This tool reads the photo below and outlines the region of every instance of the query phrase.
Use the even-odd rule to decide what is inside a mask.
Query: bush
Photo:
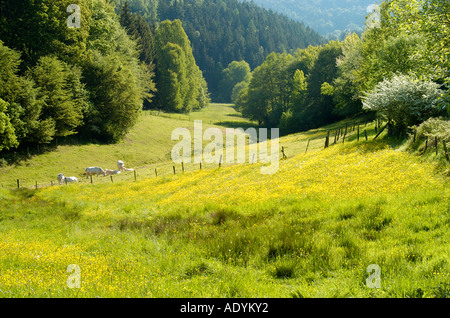
[[[394,134],[398,136],[404,136],[408,126],[417,125],[432,117],[437,117],[445,114],[445,108],[442,104],[440,99],[443,95],[443,91],[440,89],[438,84],[428,81],[419,80],[414,77],[403,75],[394,75],[391,79],[387,79],[382,82],[378,83],[374,89],[363,97],[363,109],[375,111],[390,123]]]
[[[412,150],[417,150],[423,148],[426,139],[433,140],[436,138],[441,142],[445,141],[448,144],[450,141],[450,121],[446,119],[442,118],[430,118],[421,124],[417,126],[413,127],[416,131],[416,137],[414,143],[412,138],[407,144],[407,149]]]

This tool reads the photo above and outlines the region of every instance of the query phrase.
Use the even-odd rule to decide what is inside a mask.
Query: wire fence
[[[280,159],[285,160],[291,158],[301,153],[306,154],[311,151],[324,149],[342,143],[353,141],[367,141],[373,136],[372,140],[376,139],[387,129],[389,135],[389,123],[383,124],[381,120],[376,120],[373,128],[366,127],[374,121],[364,121],[348,123],[344,126],[331,130],[326,130],[323,134],[315,135],[310,138],[302,138],[302,141],[306,144],[303,150],[296,153],[289,153],[288,148],[282,145],[280,150],[281,154]],[[129,181],[136,181],[148,178],[158,178],[206,169],[216,169],[225,166],[237,165],[242,163],[234,163],[224,162],[222,155],[218,163],[208,163],[202,162],[198,163],[184,162],[180,164],[166,163],[158,163],[134,168],[133,171],[108,176],[80,178],[77,183],[91,184],[120,182]],[[25,183],[18,178],[14,186],[10,185],[6,187],[2,184],[2,188],[19,189],[36,189],[59,185],[70,185],[71,182],[67,182],[59,183],[58,181],[42,182],[34,181],[32,184],[29,180]],[[441,148],[447,161],[450,161],[447,146],[445,140],[439,141],[437,137],[431,140],[427,136],[422,154],[431,149],[437,154]],[[244,164],[251,164],[258,163],[258,158],[254,157]],[[412,133],[413,143],[416,143],[416,129]],[[442,143],[442,148],[438,146]]]

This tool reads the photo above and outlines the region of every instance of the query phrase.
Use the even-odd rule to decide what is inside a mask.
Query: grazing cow
[[[112,175],[120,174],[122,172],[119,170],[112,170],[106,169],[105,172],[107,176]]]
[[[61,174],[58,174],[57,179],[59,182],[59,184],[73,182],[78,182],[78,179],[75,177],[65,177],[63,173],[59,173]]]
[[[59,173],[57,177],[57,179],[60,185],[63,181],[64,179],[64,177],[63,173]]]
[[[106,176],[106,174],[104,170],[102,168],[98,167],[89,167],[85,169],[86,175],[86,177],[88,177],[92,175],[97,175],[103,174],[103,176]]]

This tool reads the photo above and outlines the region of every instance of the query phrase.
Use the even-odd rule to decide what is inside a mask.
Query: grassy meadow
[[[350,120],[307,132],[281,137],[279,141],[288,158],[280,161],[278,173],[271,175],[260,174],[261,163],[206,165],[201,171],[196,164],[186,164],[184,173],[173,174],[169,153],[176,142],[170,140],[171,131],[178,127],[193,128],[193,119],[202,119],[204,127],[249,127],[255,124],[242,119],[230,105],[214,104],[204,110],[188,115],[145,113],[123,142],[115,145],[93,145],[61,144],[56,148],[4,167],[0,174],[0,248],[0,297],[309,297],[450,297],[450,190],[447,176],[435,161],[402,151],[396,143],[381,136],[374,141],[374,123],[362,123],[359,142]],[[118,158],[137,171],[137,180],[130,172],[114,176],[114,183],[107,177],[94,177],[94,184],[83,178],[84,167],[92,165],[114,168]],[[346,138],[324,150],[324,138],[328,129],[332,132],[347,125],[350,130]],[[61,186],[48,186],[59,172],[80,177],[81,183]],[[66,270],[70,264],[79,265],[81,288],[69,288],[70,273]],[[371,273],[366,270],[372,263],[380,267],[379,288],[371,288],[367,281]],[[20,190],[14,189],[18,177],[26,185]],[[364,140],[363,130],[367,131],[369,140]],[[36,180],[41,186],[33,188]]]

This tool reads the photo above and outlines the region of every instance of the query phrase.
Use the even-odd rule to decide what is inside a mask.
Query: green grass
[[[349,121],[281,138],[280,145],[286,147],[287,160],[281,160],[278,174],[268,176],[259,174],[259,164],[225,165],[220,169],[210,166],[200,172],[195,164],[186,164],[186,173],[173,175],[168,155],[173,145],[167,145],[172,129],[182,125],[193,125],[192,118],[211,120],[211,125],[220,126],[222,114],[214,119],[214,112],[219,110],[239,124],[245,125],[229,105],[214,105],[192,116],[191,122],[171,113],[172,118],[143,115],[139,124],[120,145],[59,146],[56,152],[36,156],[14,169],[10,167],[3,171],[2,182],[34,173],[33,178],[52,178],[54,171],[76,164],[82,167],[90,158],[115,165],[118,155],[137,170],[139,179],[135,182],[131,173],[122,175],[111,183],[108,178],[96,177],[93,185],[86,181],[78,184],[31,189],[0,188],[0,297],[450,297],[450,191],[447,177],[434,173],[434,164],[414,155],[393,149],[388,139],[371,140],[375,134],[373,122],[359,127],[368,131],[369,141],[356,142],[355,131],[349,132],[344,141],[323,150],[325,132],[353,123]],[[377,264],[381,269],[381,289],[367,287],[367,266]],[[81,268],[81,289],[69,289],[67,267],[75,263]],[[36,164],[46,160],[54,165],[50,168]],[[158,167],[162,174],[157,179],[153,173],[154,167]],[[86,149],[96,149],[91,158]],[[307,141],[311,143],[305,155]]]
[[[57,174],[61,172],[68,176],[74,176],[82,179],[84,175],[84,168],[92,166],[99,166],[105,169],[117,170],[117,160],[122,160],[126,163],[126,167],[131,167],[137,169],[141,176],[154,175],[154,167],[161,169],[159,175],[171,172],[172,166],[167,164],[171,159],[171,151],[177,141],[171,141],[171,134],[174,129],[184,127],[192,130],[194,126],[194,120],[203,120],[203,130],[212,127],[218,127],[222,129],[232,123],[237,127],[241,126],[245,128],[253,124],[239,116],[238,112],[229,104],[212,104],[207,108],[187,115],[181,114],[166,114],[155,111],[144,111],[141,115],[136,126],[128,133],[124,140],[116,144],[81,144],[72,140],[65,145],[60,142],[58,147],[54,149],[49,146],[46,152],[42,145],[40,149],[43,153],[31,156],[0,168],[0,183],[3,187],[10,188],[16,187],[18,178],[22,187],[34,187],[36,182],[41,186],[49,186],[53,180],[55,184]],[[128,177],[133,174],[128,173]]]

